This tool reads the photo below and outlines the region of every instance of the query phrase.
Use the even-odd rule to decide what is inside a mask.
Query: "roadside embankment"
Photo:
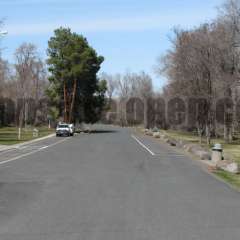
[[[48,129],[47,127],[43,127],[37,128],[38,130],[37,135],[33,130],[33,128],[23,129],[21,133],[21,138],[22,139],[18,140],[18,129],[14,127],[6,127],[4,128],[0,128],[0,152],[21,146],[25,144],[30,144],[28,143],[39,141],[43,139],[51,137],[55,135],[54,130],[55,129]]]

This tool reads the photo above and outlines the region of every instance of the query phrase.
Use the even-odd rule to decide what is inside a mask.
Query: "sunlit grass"
[[[238,174],[234,174],[221,170],[219,170],[215,172],[216,175],[225,181],[229,183],[234,186],[240,190],[240,175]]]
[[[161,130],[161,132],[162,132],[166,135],[170,137],[172,137],[178,139],[179,139],[193,143],[197,143],[199,142],[199,138],[196,134],[188,132],[179,131],[173,130]]]

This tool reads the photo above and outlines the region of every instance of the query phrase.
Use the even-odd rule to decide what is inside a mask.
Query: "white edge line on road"
[[[132,135],[130,136],[141,146],[146,150],[153,156],[155,156],[155,153],[153,152],[139,140],[136,136]]]
[[[55,143],[51,144],[47,146],[41,147],[41,148],[25,154],[15,157],[5,161],[0,162],[0,165],[14,161],[19,159],[33,154],[41,151],[47,148],[54,146],[67,140],[67,138],[64,139],[59,141]]]
[[[39,149],[41,150],[45,149],[51,146],[44,146]]]
[[[0,151],[0,153],[3,152],[5,153],[13,151],[17,149],[25,149],[20,146],[24,146],[23,147],[26,145],[29,146],[31,144],[36,142],[36,143],[46,139],[51,138],[55,136],[55,134],[51,134],[44,137],[41,137],[33,140],[27,141],[26,142],[19,144],[15,144],[17,145],[12,147],[12,148],[5,150]]]

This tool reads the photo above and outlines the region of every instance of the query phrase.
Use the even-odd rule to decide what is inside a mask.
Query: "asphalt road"
[[[161,145],[153,140],[138,136],[134,139],[129,129],[97,127],[101,130],[92,134],[81,134],[71,138],[53,138],[25,148],[2,153],[0,157],[0,240],[165,240],[240,240],[240,194],[204,171],[197,163],[171,148],[165,145]]]

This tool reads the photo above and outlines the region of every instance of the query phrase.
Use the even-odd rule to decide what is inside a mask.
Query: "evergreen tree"
[[[87,41],[83,36],[71,32],[71,30],[67,28],[60,28],[55,31],[55,35],[48,41],[48,57],[49,71],[52,75],[49,77],[50,87],[48,90],[48,94],[51,98],[53,95],[55,100],[58,95],[59,102],[59,106],[61,113],[63,110],[64,120],[66,122],[75,122],[78,120],[92,123],[98,120],[95,115],[90,113],[97,112],[97,110],[102,108],[101,104],[105,103],[101,100],[104,93],[99,94],[100,85],[97,77],[97,73],[100,69],[101,64],[104,60],[103,56],[98,56],[95,50],[91,47],[89,45]]]

